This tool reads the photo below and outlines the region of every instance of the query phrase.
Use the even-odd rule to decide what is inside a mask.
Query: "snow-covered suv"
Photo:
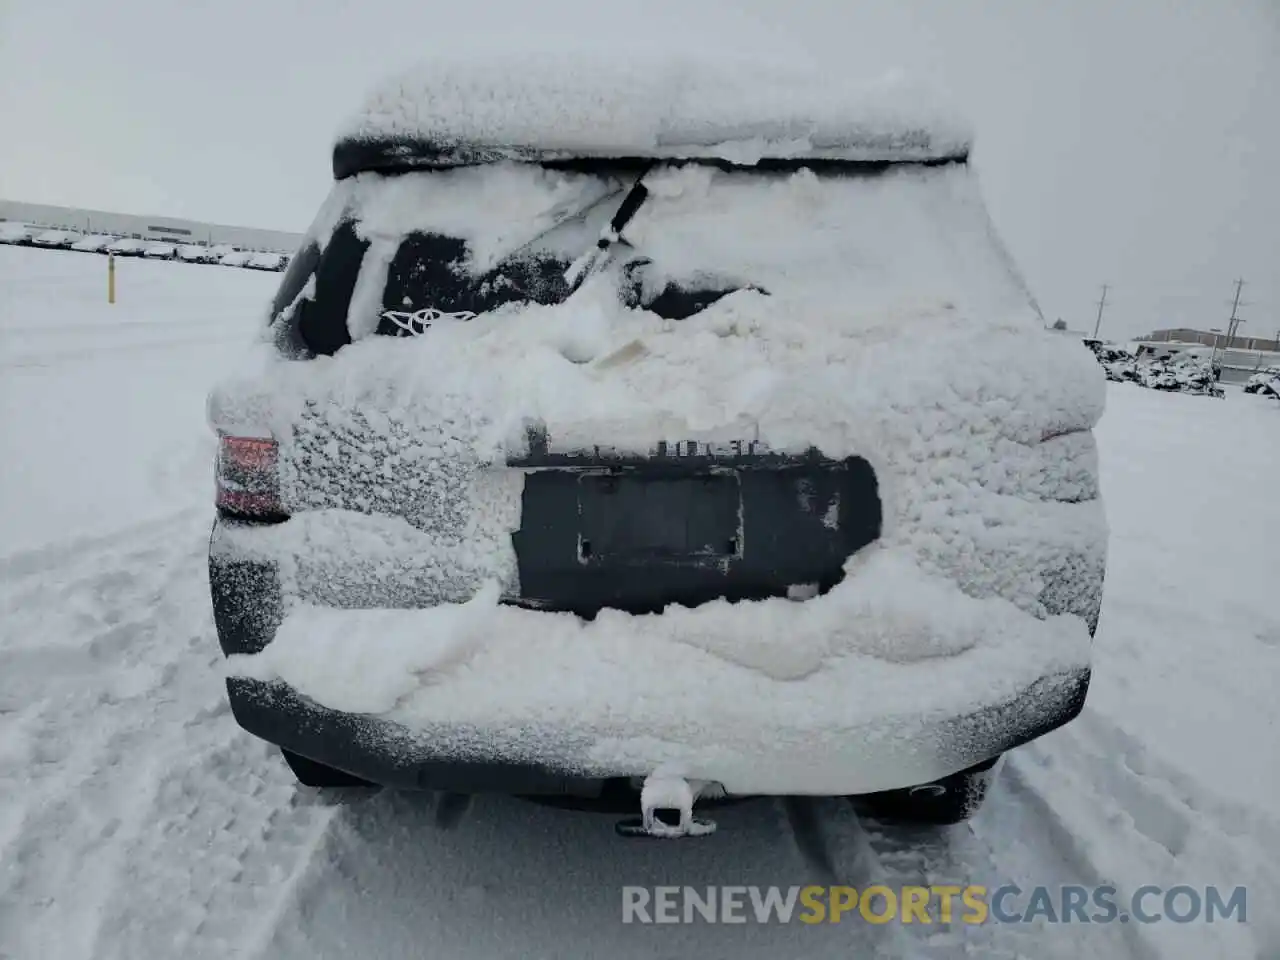
[[[860,88],[797,71],[673,61],[657,65],[533,56],[508,64],[437,61],[380,89],[335,145],[333,190],[283,278],[256,361],[213,390],[208,411],[220,442],[209,570],[234,715],[245,729],[280,746],[302,781],[558,796],[561,802],[637,804],[645,833],[697,833],[694,800],[761,794],[865,795],[903,816],[946,822],[972,811],[1000,754],[1074,718],[1084,702],[1107,542],[1092,429],[1102,412],[1105,377],[1090,353],[1049,333],[992,227],[969,165],[967,129],[913,89],[893,82]]]
[[[1254,393],[1262,395],[1280,396],[1280,366],[1268,366],[1264,370],[1249,377],[1243,387],[1244,393]]]

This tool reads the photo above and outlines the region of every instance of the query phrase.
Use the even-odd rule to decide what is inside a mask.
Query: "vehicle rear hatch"
[[[791,250],[773,240],[689,259],[699,235],[720,230],[724,203],[764,204],[750,216],[769,216],[770,194],[806,186],[815,175],[798,163],[743,173],[718,164],[656,164],[646,161],[586,161],[531,164],[501,163],[446,170],[359,175],[341,183],[312,238],[291,262],[274,305],[276,342],[294,357],[336,354],[354,340],[421,337],[424,350],[443,329],[499,310],[513,333],[536,322],[517,313],[521,305],[553,307],[573,296],[590,276],[616,294],[618,309],[660,325],[683,324],[732,294],[770,298],[790,268],[813,255],[812,238]],[[655,426],[618,436],[606,426],[562,432],[563,416],[549,423],[531,402],[522,442],[509,444],[504,465],[521,476],[519,521],[510,536],[515,565],[508,601],[591,616],[606,606],[643,614],[668,605],[785,596],[802,599],[824,593],[842,579],[846,560],[881,533],[881,505],[874,470],[861,456],[829,458],[808,444],[775,451],[746,429],[719,428],[699,440]],[[400,515],[430,535],[462,536],[458,520],[423,508],[433,486],[462,483],[460,476],[413,472],[401,455],[406,447],[432,442],[400,422],[392,405],[371,415],[363,399],[351,416],[332,412],[332,402],[307,408],[288,466],[295,491],[293,509],[337,508]],[[560,348],[578,366],[613,363],[592,336],[568,331]],[[889,173],[888,164],[846,165],[822,176],[857,190]],[[666,195],[683,180],[695,189],[692,216],[682,223],[679,196],[648,197],[645,184]],[[393,492],[380,474],[390,455],[396,462]],[[667,248],[655,241],[666,224],[675,234]],[[397,435],[389,446],[378,441],[380,429]],[[475,379],[492,375],[478,365]]]
[[[1028,295],[991,230],[963,152],[908,153],[908,160],[759,157],[741,165],[718,158],[486,155],[428,144],[387,141],[338,144],[334,189],[284,276],[272,308],[271,337],[280,353],[315,371],[285,378],[311,387],[253,424],[279,436],[286,515],[346,513],[399,518],[424,535],[416,560],[371,564],[368,576],[316,574],[312,598],[343,605],[424,605],[467,597],[487,573],[501,577],[513,602],[589,615],[606,606],[644,613],[669,603],[818,594],[840,582],[849,557],[881,535],[883,482],[865,457],[883,445],[874,432],[884,418],[866,392],[885,372],[866,369],[880,355],[897,357],[913,330],[968,343],[1003,317],[1028,317]],[[928,389],[884,390],[884,414],[900,414],[902,399],[946,392],[940,382]],[[433,578],[456,584],[446,591],[424,585]]]

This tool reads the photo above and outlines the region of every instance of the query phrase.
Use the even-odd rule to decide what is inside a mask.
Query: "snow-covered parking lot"
[[[994,796],[970,824],[928,834],[879,826],[837,800],[751,801],[724,810],[713,838],[675,843],[618,840],[611,819],[487,797],[465,806],[427,796],[299,789],[274,751],[241,732],[227,710],[206,582],[206,544],[212,513],[212,439],[204,425],[205,392],[257,325],[278,276],[134,260],[119,264],[119,303],[108,306],[103,260],[0,247],[0,840],[0,958],[16,960],[199,957],[844,957],[873,955],[1055,957],[1280,957],[1280,748],[1280,605],[1276,600],[1280,511],[1280,403],[1231,390],[1224,401],[1112,384],[1098,436],[1112,541],[1090,702],[1079,721],[1007,757]],[[1117,887],[1122,899],[1144,886],[1247,889],[1247,922],[936,924],[623,925],[623,886],[837,883]]]

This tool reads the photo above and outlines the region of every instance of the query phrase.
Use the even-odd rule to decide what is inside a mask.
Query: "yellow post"
[[[114,253],[108,253],[108,300],[109,304],[114,304],[116,299],[115,292],[115,268]]]

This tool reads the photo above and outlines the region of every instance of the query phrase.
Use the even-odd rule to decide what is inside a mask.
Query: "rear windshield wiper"
[[[642,172],[624,198],[593,248],[585,253],[571,264],[565,274],[569,287],[569,296],[579,289],[586,279],[604,264],[612,247],[621,240],[622,232],[647,199],[649,192],[643,181],[651,169],[652,164]]]

